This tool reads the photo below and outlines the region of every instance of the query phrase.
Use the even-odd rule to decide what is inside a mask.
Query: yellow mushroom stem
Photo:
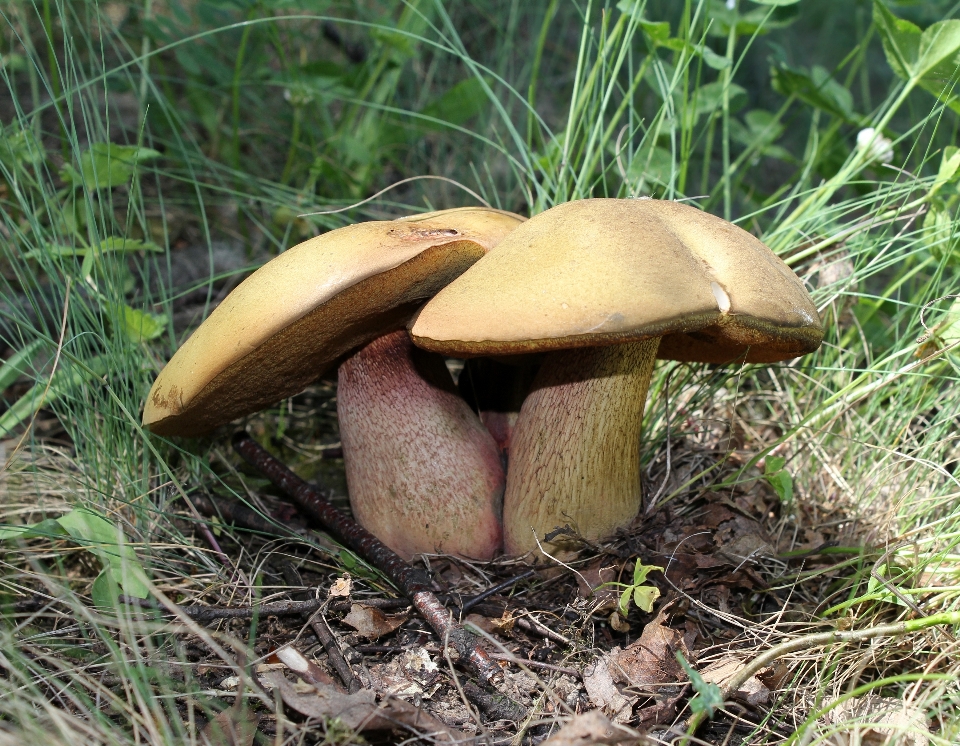
[[[521,409],[512,440],[504,503],[504,538],[506,554],[517,555],[539,550],[537,540],[550,553],[566,554],[570,535],[561,533],[546,541],[546,535],[567,526],[587,540],[601,540],[633,520],[641,508],[640,435],[646,397],[659,343],[659,337],[636,342],[553,352],[547,356]]]
[[[351,508],[358,522],[406,560],[418,553],[444,552],[472,559],[489,560],[500,552],[502,545],[501,513],[504,477],[496,442],[458,393],[442,356],[414,348],[405,330],[379,337],[342,364],[338,371],[337,408]]]

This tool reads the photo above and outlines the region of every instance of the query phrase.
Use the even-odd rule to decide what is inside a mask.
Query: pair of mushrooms
[[[566,525],[588,540],[602,539],[633,520],[641,506],[640,431],[647,390],[656,358],[715,363],[781,361],[817,350],[823,333],[815,307],[797,276],[760,241],[734,225],[686,205],[656,200],[593,199],[561,204],[526,221],[513,213],[468,207],[399,220],[361,223],[327,233],[290,249],[258,270],[233,291],[174,356],[155,382],[144,409],[144,424],[161,435],[198,435],[298,392],[338,364],[338,411],[351,507],[360,523],[402,556],[438,551],[479,559],[561,548],[544,537]],[[457,393],[443,357],[537,360],[539,368],[510,433],[501,416],[486,417],[490,430]],[[504,472],[500,451],[509,439],[509,468]]]

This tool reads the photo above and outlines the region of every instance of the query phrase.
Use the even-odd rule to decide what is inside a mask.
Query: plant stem
[[[838,643],[855,642],[887,636],[901,636],[939,625],[960,625],[960,611],[941,613],[924,618],[848,631],[834,630],[829,632],[813,634],[787,641],[775,646],[751,661],[722,687],[723,696],[725,700],[755,674],[778,659],[788,654],[815,647],[820,647]],[[687,723],[687,732],[679,746],[686,746],[697,730],[707,717],[706,712],[697,712],[692,715]]]

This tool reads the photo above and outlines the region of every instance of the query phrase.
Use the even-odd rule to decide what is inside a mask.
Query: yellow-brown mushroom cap
[[[591,199],[561,204],[530,219],[425,305],[411,323],[411,335],[418,346],[448,355],[503,355],[612,344],[661,336],[658,357],[698,362],[771,362],[796,357],[818,349],[823,335],[817,311],[799,278],[758,239],[730,223],[692,207],[669,201],[649,200]]]
[[[198,435],[301,391],[344,355],[384,333],[403,327],[417,306],[462,273],[524,220],[519,215],[481,208],[459,208],[397,220],[360,223],[335,230],[295,246],[261,267],[230,293],[176,353],[157,378],[146,400],[142,422],[154,432],[165,435]]]

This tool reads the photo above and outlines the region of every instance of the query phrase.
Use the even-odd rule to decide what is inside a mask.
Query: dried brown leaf
[[[616,580],[618,567],[601,557],[584,568],[575,576],[577,581],[579,593],[581,598],[589,599],[598,605],[595,611],[614,609],[619,599],[619,592],[615,586],[605,585]]]
[[[360,635],[371,640],[375,640],[394,631],[409,618],[409,614],[386,615],[379,609],[358,604],[353,604],[349,613],[343,618],[342,622],[357,630]]]
[[[681,633],[665,625],[666,614],[662,613],[645,626],[641,637],[625,649],[615,647],[608,653],[598,658],[584,670],[583,681],[592,702],[610,716],[615,723],[624,723],[631,717],[632,707],[640,701],[637,691],[647,695],[648,704],[644,704],[639,713],[642,722],[648,725],[662,721],[672,716],[686,680],[674,653],[679,650],[689,657]]]
[[[253,712],[246,708],[237,709],[232,707],[215,716],[199,733],[199,742],[207,746],[250,746],[253,742],[259,723],[259,717]]]
[[[844,701],[826,713],[820,722],[833,732],[830,743],[839,746],[886,746],[890,744],[901,746],[927,746],[930,742],[926,716],[920,708],[899,699],[868,694],[864,696]],[[835,731],[839,725],[843,730]]]
[[[344,694],[331,687],[314,686],[313,691],[298,692],[281,672],[270,672],[263,677],[278,690],[285,704],[302,715],[318,719],[338,719],[346,726],[358,732],[394,730],[400,728],[441,741],[456,741],[465,739],[464,734],[445,725],[421,709],[394,697],[385,697],[381,704],[377,706],[375,693],[369,690],[362,690],[354,694]]]
[[[593,744],[640,744],[644,742],[641,734],[623,726],[613,723],[598,711],[594,710],[575,716],[556,733],[543,742],[540,746],[589,746]]]
[[[352,590],[352,581],[349,575],[345,574],[334,582],[327,593],[330,598],[349,598]]]

